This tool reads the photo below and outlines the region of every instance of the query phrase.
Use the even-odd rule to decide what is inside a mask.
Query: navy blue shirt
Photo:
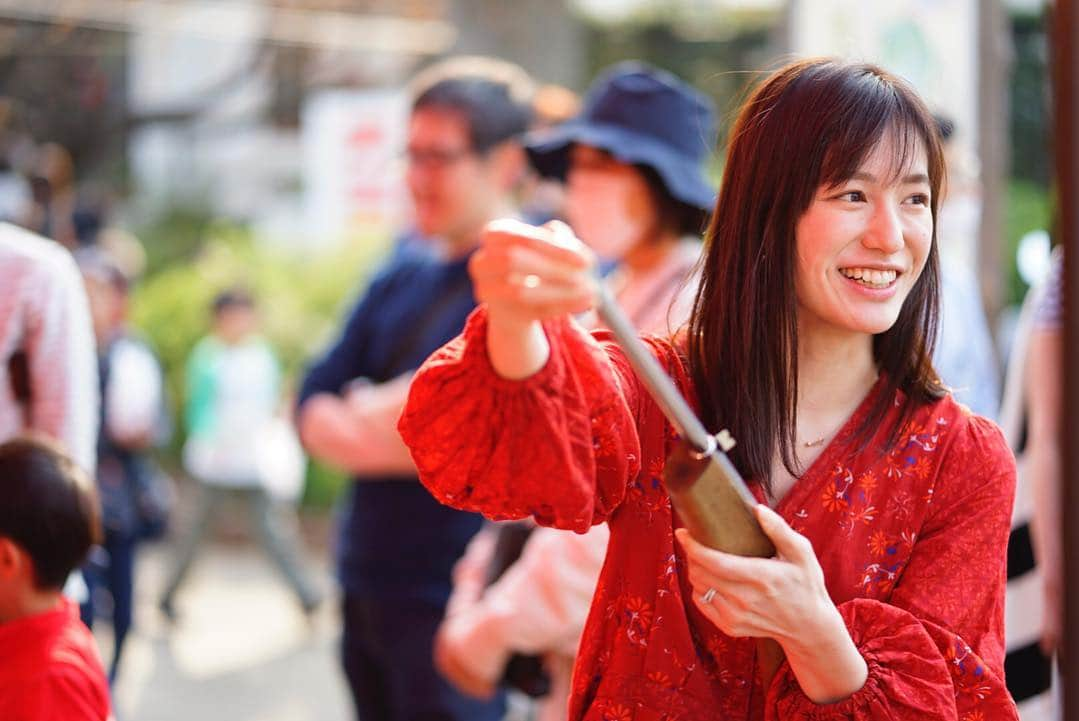
[[[371,283],[366,293],[351,313],[340,338],[308,370],[300,392],[300,404],[321,391],[337,394],[351,381],[361,377],[380,384],[418,367],[431,353],[460,333],[475,304],[465,259],[446,262],[427,249],[411,244],[398,247]],[[452,509],[437,502],[414,476],[365,476],[353,478],[340,511],[338,545],[338,577],[346,593],[377,597],[421,598],[444,603],[451,590],[451,569],[482,522],[481,516]]]

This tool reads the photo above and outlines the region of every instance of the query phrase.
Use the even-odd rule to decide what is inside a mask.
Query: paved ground
[[[170,549],[166,543],[144,547],[137,564],[135,626],[129,638],[114,694],[118,721],[345,721],[351,718],[351,705],[335,658],[340,626],[335,602],[326,603],[312,619],[305,618],[294,598],[258,546],[233,532],[210,543],[199,557],[176,600],[178,618],[175,624],[167,623],[155,606],[166,572]],[[307,554],[324,588],[331,589],[324,546],[317,541],[319,549]],[[98,623],[96,630],[104,658],[109,658],[111,641],[107,623]]]

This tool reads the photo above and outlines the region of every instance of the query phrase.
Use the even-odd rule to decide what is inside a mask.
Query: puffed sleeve
[[[854,599],[838,607],[869,669],[866,684],[850,697],[834,704],[816,704],[805,696],[785,663],[768,690],[767,719],[937,719],[976,721],[1019,718],[1006,688],[1003,674],[1006,552],[1015,484],[1015,462],[997,426],[979,417],[964,416],[942,464],[930,497],[930,512],[888,603],[872,599]]]
[[[462,334],[431,356],[416,375],[398,427],[413,456],[422,482],[441,502],[462,509],[478,511],[495,520],[533,516],[540,524],[582,532],[607,518],[623,499],[628,482],[637,476],[640,466],[640,444],[636,422],[645,398],[625,358],[603,332],[594,337],[569,318],[546,322],[544,328],[551,347],[550,359],[540,371],[525,380],[509,380],[498,376],[489,363],[486,348],[486,313],[481,306],[469,319]],[[653,350],[669,368],[677,360],[670,346],[653,340]]]

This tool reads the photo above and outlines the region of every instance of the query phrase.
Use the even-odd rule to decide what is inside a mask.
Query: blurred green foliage
[[[208,230],[214,219],[206,206],[193,203],[168,207],[151,223],[139,230],[139,236],[146,251],[146,276],[150,277],[179,263],[192,262],[206,241]]]
[[[1016,255],[1018,244],[1023,235],[1033,230],[1051,230],[1052,208],[1050,195],[1045,186],[1038,182],[1013,178],[1009,183],[1005,216],[1005,236],[1006,246],[1004,264],[1006,269],[1005,288],[1005,304],[1020,305],[1028,287],[1018,274]]]
[[[362,237],[332,249],[317,252],[296,248],[285,248],[258,242],[244,226],[210,220],[193,209],[181,209],[164,214],[157,223],[139,233],[146,243],[149,270],[132,295],[132,322],[151,343],[161,359],[172,404],[176,429],[167,460],[178,466],[183,440],[184,367],[188,356],[197,341],[210,330],[210,303],[218,291],[238,285],[250,290],[258,303],[263,332],[277,353],[286,373],[286,392],[296,392],[305,363],[331,340],[343,315],[388,246],[385,237]],[[342,474],[311,463],[304,498],[305,503],[323,508],[331,504],[345,478]],[[159,244],[177,244],[163,249]]]

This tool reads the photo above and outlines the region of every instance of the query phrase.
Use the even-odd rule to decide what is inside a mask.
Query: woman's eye
[[[929,204],[929,195],[920,193],[910,196],[909,201],[913,204],[928,206]]]
[[[838,199],[849,202],[865,202],[865,195],[860,191],[854,191],[847,191],[839,195]]]

